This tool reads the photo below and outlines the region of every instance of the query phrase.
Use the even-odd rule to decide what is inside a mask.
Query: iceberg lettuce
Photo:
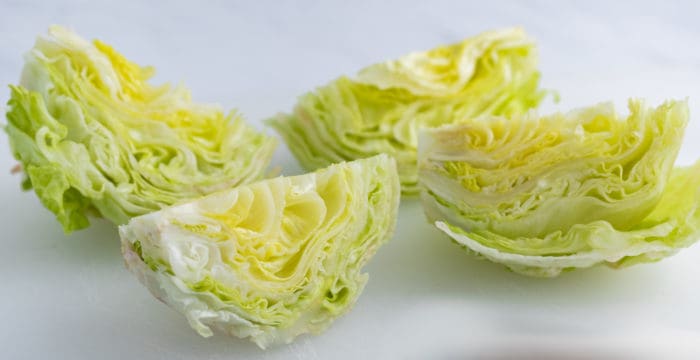
[[[151,67],[141,67],[125,58],[108,45],[98,40],[89,42],[64,28],[56,26],[50,28],[49,36],[38,38],[34,47],[25,57],[26,61],[19,86],[12,86],[7,115],[8,123],[5,127],[14,156],[21,162],[25,177],[24,189],[33,188],[44,205],[53,212],[67,233],[89,226],[88,214],[100,215],[117,224],[125,223],[129,218],[156,210],[168,205],[258,179],[266,167],[275,146],[274,139],[257,132],[235,114],[226,115],[216,106],[193,103],[188,90],[180,86],[153,86],[147,80],[155,73]]]
[[[484,33],[455,44],[438,47],[429,51],[412,53],[398,59],[373,65],[361,70],[355,78],[341,77],[318,89],[302,96],[291,114],[280,114],[268,121],[281,135],[292,152],[304,168],[311,170],[336,162],[362,158],[381,153],[388,153],[397,159],[403,194],[418,194],[416,154],[418,128],[461,122],[483,114],[511,115],[521,113],[538,105],[544,94],[538,87],[537,57],[534,42],[520,29],[506,29]]]
[[[191,326],[202,336],[211,336],[214,329],[242,338],[249,338],[261,347],[288,342],[301,333],[320,333],[336,318],[349,310],[359,296],[369,276],[360,270],[383,243],[389,240],[394,230],[400,195],[400,188],[395,161],[385,154],[371,158],[333,165],[317,172],[293,177],[279,177],[211,194],[199,199],[135,218],[119,228],[126,265],[156,297],[186,316]]]
[[[629,117],[619,117],[610,103],[562,114],[540,117],[533,113],[511,118],[487,117],[466,124],[450,125],[422,132],[419,149],[420,181],[424,188],[422,198],[428,219],[456,242],[490,260],[504,264],[515,271],[534,276],[554,276],[565,270],[603,264],[618,267],[640,262],[656,261],[692,244],[700,235],[700,163],[689,167],[673,167],[688,119],[687,102],[669,101],[654,109],[640,100],[629,100]]]

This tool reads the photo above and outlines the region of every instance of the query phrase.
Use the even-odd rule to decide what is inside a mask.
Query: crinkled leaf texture
[[[349,310],[358,297],[369,277],[360,269],[384,242],[389,240],[394,230],[400,194],[400,187],[395,161],[386,154],[371,158],[333,165],[315,173],[292,177],[280,177],[215,193],[194,201],[135,218],[120,228],[123,253],[127,266],[156,297],[185,315],[193,328],[203,336],[210,336],[213,328],[241,338],[249,337],[261,347],[290,342],[301,333],[320,333],[336,318]]]
[[[427,131],[421,134],[419,157],[421,183],[424,187],[422,198],[428,219],[458,243],[490,260],[504,264],[514,271],[535,276],[555,276],[564,270],[587,267],[602,263],[617,267],[640,262],[656,261],[692,244],[700,234],[700,163],[689,167],[673,167],[688,118],[687,102],[668,101],[655,109],[638,100],[630,100],[628,118],[617,116],[611,103],[562,114],[540,117],[533,113],[512,118],[488,117],[467,124],[453,125]]]
[[[356,78],[341,77],[301,97],[291,114],[280,114],[268,121],[281,135],[292,152],[304,168],[311,170],[337,162],[361,158],[380,153],[387,153],[397,158],[403,194],[418,194],[416,157],[417,133],[420,127],[431,127],[463,121],[484,114],[510,115],[521,113],[538,105],[545,93],[538,89],[537,57],[534,42],[520,29],[506,29],[484,33],[456,44],[436,48],[429,51],[412,53],[398,59],[373,65],[361,70]]]
[[[53,26],[48,37],[39,37],[34,47],[25,57],[26,62],[19,86],[12,86],[6,129],[14,155],[22,164],[25,176],[25,188],[33,188],[45,206],[54,213],[67,233],[89,226],[87,213],[101,215],[117,224],[125,223],[129,218],[156,210],[168,205],[258,179],[266,168],[275,146],[274,139],[257,132],[235,114],[225,115],[218,107],[192,103],[188,90],[182,87],[154,86],[147,82],[154,72],[150,67],[139,67],[99,40],[88,42],[65,28]]]

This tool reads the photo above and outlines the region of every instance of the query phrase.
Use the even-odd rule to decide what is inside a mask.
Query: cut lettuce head
[[[484,33],[456,44],[436,48],[429,51],[412,53],[396,60],[376,64],[361,70],[355,78],[341,77],[315,91],[302,96],[291,114],[281,114],[268,121],[281,135],[292,152],[304,168],[311,170],[336,162],[361,158],[380,153],[387,153],[397,158],[403,194],[418,194],[416,155],[418,129],[459,122],[484,114],[509,115],[521,113],[538,105],[544,94],[538,87],[537,57],[534,42],[519,28]]]
[[[317,172],[294,177],[280,177],[215,193],[194,201],[135,218],[120,228],[123,252],[127,266],[156,297],[185,315],[193,328],[203,336],[211,336],[213,328],[241,338],[249,337],[261,347],[288,342],[301,333],[320,333],[336,318],[349,310],[360,294],[369,276],[360,270],[383,243],[389,240],[394,230],[400,194],[400,187],[395,161],[385,154],[371,158],[333,165]]]
[[[274,139],[257,132],[235,114],[225,115],[218,107],[193,103],[188,90],[182,87],[154,86],[146,81],[153,75],[153,69],[132,63],[106,44],[97,40],[89,42],[64,28],[54,26],[50,29],[48,37],[40,37],[27,55],[20,85],[11,87],[6,129],[14,156],[21,162],[25,174],[24,189],[33,188],[44,205],[55,214],[66,232],[88,227],[88,213],[100,215],[118,224],[126,223],[129,218],[156,210],[168,205],[258,179],[268,163],[275,145]]]
[[[563,270],[587,267],[602,263],[617,267],[640,262],[656,261],[692,244],[700,235],[700,163],[689,167],[673,167],[688,118],[687,102],[669,101],[656,108],[645,105],[642,101],[630,100],[628,118],[619,117],[610,103],[562,114],[541,117],[531,114],[510,118],[488,117],[466,124],[447,126],[423,132],[420,140],[419,163],[424,205],[428,219],[456,242],[490,260],[505,264],[514,271],[536,276],[556,276]]]

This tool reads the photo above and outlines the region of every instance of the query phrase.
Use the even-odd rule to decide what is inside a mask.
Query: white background
[[[661,262],[617,271],[603,268],[579,271],[548,280],[525,278],[467,255],[425,222],[417,201],[403,202],[396,237],[380,251],[368,267],[370,282],[353,310],[320,336],[303,336],[291,345],[261,351],[251,343],[219,335],[205,340],[189,328],[184,318],[155,300],[124,268],[115,229],[104,221],[94,221],[91,228],[67,236],[32,192],[20,192],[20,177],[9,174],[14,163],[4,135],[0,135],[0,358],[175,359],[390,358],[569,358],[602,357],[667,358],[690,357],[700,350],[700,245]],[[82,1],[0,1],[0,85],[17,82],[22,66],[22,56],[51,23],[64,24],[88,38],[100,38],[139,63],[157,66],[156,82],[183,82],[192,89],[195,99],[238,109],[257,127],[264,117],[290,109],[297,96],[342,74],[351,74],[363,66],[412,51],[459,40],[487,29],[521,24],[539,42],[544,86],[561,92],[560,104],[545,104],[545,111],[563,110],[613,99],[622,112],[629,96],[646,97],[656,104],[667,98],[690,98],[691,115],[700,114],[700,7],[697,2],[544,2],[488,1],[332,2],[312,1],[298,2]],[[689,125],[679,162],[685,164],[700,156],[700,119],[696,115]],[[273,161],[288,175],[301,170],[282,144]],[[0,102],[5,104],[10,90],[0,90]]]

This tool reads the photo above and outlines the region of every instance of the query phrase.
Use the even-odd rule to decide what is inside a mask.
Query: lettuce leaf
[[[299,334],[321,332],[336,318],[350,310],[369,277],[360,270],[383,243],[389,240],[395,227],[400,190],[395,161],[385,154],[371,158],[333,165],[315,173],[292,177],[280,177],[215,193],[193,201],[135,218],[119,228],[126,265],[156,297],[186,316],[191,326],[202,336],[211,336],[214,329],[243,338],[250,338],[261,347],[290,342]]]
[[[700,163],[690,167],[673,168],[688,118],[687,102],[669,101],[654,109],[640,100],[629,100],[630,115],[626,118],[619,117],[610,103],[562,114],[540,117],[530,114],[508,119],[496,117],[483,118],[468,124],[453,125],[427,131],[422,134],[419,156],[421,183],[424,187],[422,197],[428,219],[458,243],[490,260],[505,264],[514,271],[536,276],[554,276],[565,270],[603,264],[618,266],[659,260],[697,241],[700,229]]]
[[[55,214],[66,233],[88,227],[88,214],[100,215],[117,224],[124,224],[129,218],[157,210],[165,206],[258,179],[268,164],[275,145],[274,139],[257,132],[235,114],[226,115],[216,106],[192,103],[189,91],[183,87],[153,86],[147,81],[154,73],[153,68],[137,66],[100,40],[89,42],[64,28],[55,26],[50,28],[49,36],[38,38],[34,47],[27,55],[20,85],[12,86],[7,115],[8,123],[5,127],[14,156],[21,162],[25,177],[24,189],[33,188],[45,206]]]
[[[267,123],[278,131],[302,166],[310,171],[336,162],[357,159],[381,153],[390,154],[397,159],[403,194],[418,194],[416,154],[418,128],[436,126],[464,121],[480,115],[489,114],[509,115],[521,113],[538,105],[545,93],[538,89],[537,57],[534,42],[520,29],[507,29],[484,33],[455,44],[438,47],[429,51],[412,53],[397,59],[373,65],[361,70],[355,78],[341,77],[301,97],[291,114],[279,114]]]

